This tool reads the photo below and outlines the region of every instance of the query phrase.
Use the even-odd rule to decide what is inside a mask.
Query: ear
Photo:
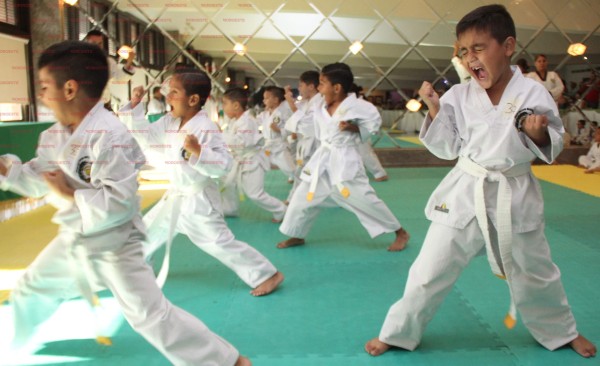
[[[63,86],[63,90],[64,96],[66,101],[70,101],[74,99],[75,99],[76,96],[79,89],[79,85],[77,81],[70,79],[71,80],[67,80]]]
[[[511,56],[514,54],[516,46],[516,40],[514,37],[510,36],[511,37],[507,37],[504,42],[505,51],[505,55],[510,57]]]
[[[200,97],[198,94],[194,94],[188,98],[188,105],[191,107],[193,107],[199,104],[200,102]]]
[[[341,84],[337,83],[339,84],[334,84],[333,87],[335,94],[339,94],[342,90],[342,88]]]

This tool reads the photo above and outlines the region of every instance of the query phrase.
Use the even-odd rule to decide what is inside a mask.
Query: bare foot
[[[405,249],[407,243],[410,237],[410,235],[402,228],[397,231],[396,232],[396,238],[394,242],[389,246],[387,250],[390,251],[400,251],[404,249]]]
[[[239,356],[239,357],[236,362],[234,366],[252,366],[252,365],[251,361],[247,358],[243,356]]]
[[[366,352],[372,356],[378,356],[388,351],[391,346],[387,344],[382,342],[377,338],[373,338],[365,344],[365,348]]]
[[[286,240],[277,244],[277,248],[282,249],[298,246],[305,244],[305,243],[304,239],[298,238],[290,238]]]
[[[386,181],[389,179],[387,175],[377,178],[373,179],[377,182],[381,182]]]
[[[274,223],[281,223],[283,220],[283,218],[280,219],[272,218],[271,222]]]
[[[581,335],[577,335],[579,336],[572,341],[569,344],[577,353],[586,358],[595,357],[597,349],[596,349],[595,345]]]
[[[250,292],[254,296],[263,296],[267,295],[271,293],[283,282],[284,278],[283,274],[278,271],[272,276]]]

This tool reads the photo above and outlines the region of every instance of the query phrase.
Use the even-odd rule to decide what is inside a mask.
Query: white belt
[[[310,182],[309,191],[307,194],[307,201],[312,201],[314,197],[314,193],[315,193],[319,178],[320,172],[320,167],[322,158],[318,160]],[[350,195],[350,190],[346,187],[340,182],[340,183],[335,184],[340,193],[344,198],[348,198]],[[328,149],[330,152],[332,146],[329,142],[321,141],[321,147]]]
[[[512,220],[511,213],[512,191],[507,179],[507,177],[515,177],[530,174],[531,168],[529,163],[518,165],[504,171],[490,171],[484,168],[467,157],[460,157],[456,166],[465,172],[477,178],[478,178],[475,186],[474,196],[476,219],[484,237],[488,259],[492,270],[495,275],[506,280],[510,288],[509,268],[512,263]],[[491,244],[485,202],[484,183],[486,180],[492,182],[498,182],[497,211],[497,221],[498,243],[499,258],[496,258]],[[511,299],[509,311],[504,321],[505,325],[510,329],[516,324],[516,307],[511,294]]]
[[[168,213],[171,213],[168,232],[168,236],[165,253],[162,265],[156,280],[156,282],[161,289],[164,285],[168,276],[170,261],[170,253],[179,215],[179,211],[178,208],[180,207],[182,198],[191,194],[194,195],[199,193],[207,186],[210,180],[206,179],[186,189],[178,190],[173,190],[166,193],[161,200],[165,202],[163,208],[154,222],[161,222]]]

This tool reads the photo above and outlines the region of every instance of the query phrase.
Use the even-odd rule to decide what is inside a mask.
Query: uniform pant
[[[174,209],[182,210],[178,215],[174,236],[177,232],[188,236],[197,247],[218,260],[233,271],[251,288],[255,288],[274,275],[277,271],[270,261],[255,249],[246,243],[236,240],[226,223],[221,212],[209,206],[207,213],[206,208],[197,208],[203,212],[199,212],[192,206],[188,206],[197,198],[187,196],[183,198],[182,206]],[[153,222],[167,203],[163,199],[143,217],[148,229],[148,238],[144,245],[144,250],[146,257],[150,256],[159,248],[167,242],[169,234],[169,228],[172,212],[167,212],[160,222]]]
[[[390,308],[380,333],[379,338],[382,342],[409,350],[413,350],[419,345],[425,328],[464,269],[474,256],[485,253],[485,242],[476,220],[472,220],[464,229],[458,229],[435,223],[431,223],[422,248],[417,258],[410,269],[403,297]],[[507,277],[512,279],[510,285],[512,296],[523,323],[538,342],[548,349],[553,350],[568,343],[577,337],[575,321],[568,304],[560,278],[559,269],[551,260],[549,247],[543,232],[543,228],[525,233],[514,233],[512,239],[512,250],[513,262]],[[497,246],[497,235],[493,225],[489,225],[493,244]]]
[[[14,314],[15,335],[13,345],[18,347],[26,344],[32,337],[37,327],[54,313],[62,302],[81,294],[77,280],[80,269],[88,265],[94,275],[90,279],[93,290],[108,288],[119,303],[125,318],[136,332],[140,334],[166,357],[173,365],[233,365],[239,356],[238,351],[226,341],[209,330],[206,325],[192,315],[173,305],[166,299],[157,285],[153,270],[143,261],[142,246],[136,241],[128,243],[116,250],[87,254],[87,260],[77,261],[72,254],[75,246],[71,234],[61,233],[43,250],[29,267],[12,292],[11,301]],[[85,242],[76,245],[85,246]]]
[[[586,155],[582,155],[584,156],[579,156],[578,161],[579,165],[589,169],[600,167],[600,163],[599,161],[595,161],[591,158]]]
[[[284,147],[279,151],[271,151],[270,157],[270,163],[276,166],[289,178],[294,178],[294,173],[296,165],[288,148]]]
[[[384,233],[391,233],[400,229],[401,225],[386,205],[376,194],[374,190],[369,184],[366,174],[361,170],[352,181],[342,182],[350,190],[350,197],[344,198],[336,187],[331,187],[326,171],[319,178],[313,200],[309,202],[306,198],[309,190],[309,182],[302,181],[297,188],[293,196],[283,221],[280,227],[280,231],[287,236],[299,238],[305,238],[313,225],[321,209],[320,205],[328,198],[332,199],[337,205],[355,214],[363,226],[372,238]]]
[[[253,201],[259,207],[272,213],[274,219],[281,220],[285,214],[286,206],[282,201],[266,193],[264,189],[264,180],[265,172],[263,168],[259,166],[250,171],[243,171],[241,179],[242,189],[246,197]],[[223,208],[225,215],[232,215],[237,216],[239,208],[239,190],[237,186],[227,186],[222,193],[223,204]]]
[[[387,175],[387,173],[381,164],[371,145],[369,141],[365,141],[358,144],[358,151],[363,161],[363,163],[366,168],[376,179],[381,178]]]

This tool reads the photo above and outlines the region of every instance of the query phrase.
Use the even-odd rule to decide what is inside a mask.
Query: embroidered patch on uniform
[[[191,157],[191,153],[189,153],[186,149],[182,147],[180,151],[181,156],[184,160],[189,161],[190,157]]]
[[[303,173],[307,175],[311,175],[311,173],[309,169],[305,169],[304,171],[303,169]]]
[[[527,108],[525,108],[518,111],[515,116],[515,126],[517,130],[521,131],[523,122],[529,115],[533,115],[534,113],[533,109]]]
[[[80,158],[77,164],[77,171],[79,178],[87,183],[91,182],[91,176],[92,162],[91,162],[89,157],[87,156],[83,156],[85,157]]]
[[[277,124],[281,121],[280,117],[277,116],[277,118],[276,116],[273,120],[273,122]]]
[[[435,206],[434,209],[438,211],[445,212],[443,213],[448,213],[449,211],[449,209],[447,208],[445,203],[443,203],[439,206]]]

